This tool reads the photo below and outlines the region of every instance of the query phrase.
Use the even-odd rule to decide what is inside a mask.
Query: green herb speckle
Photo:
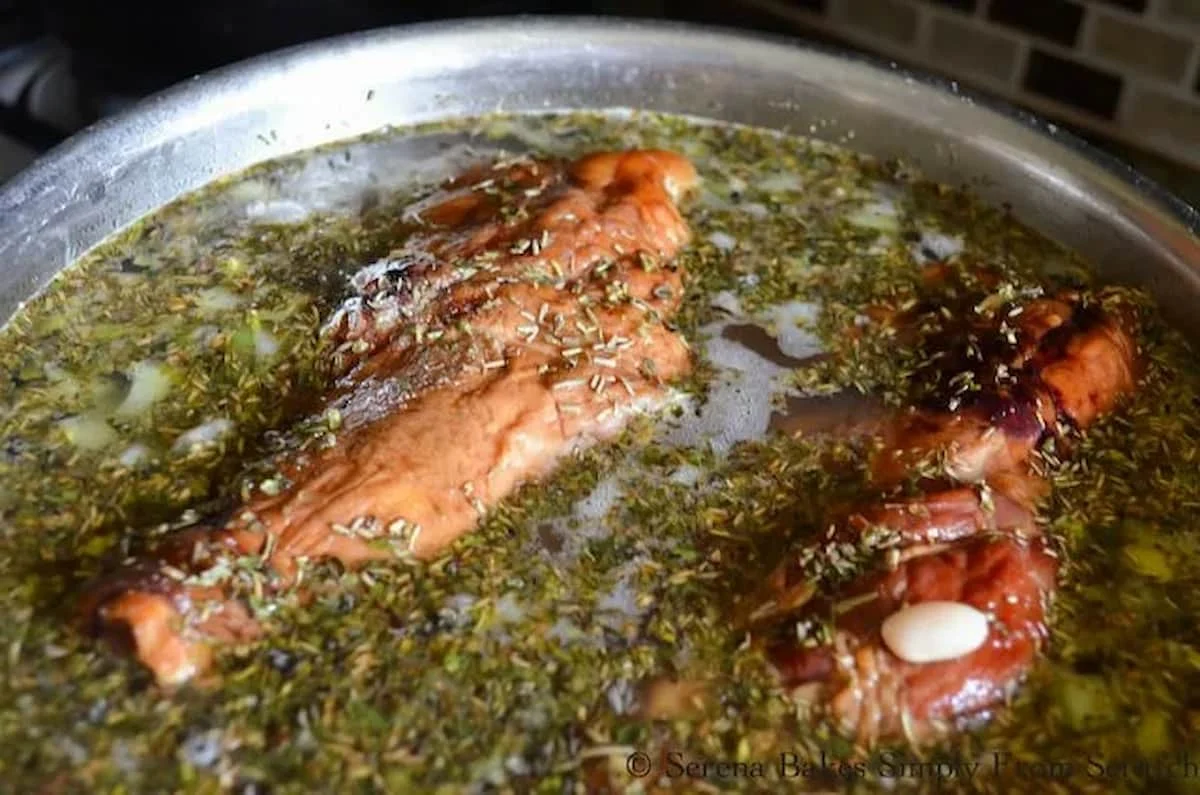
[[[326,563],[304,567],[303,587],[272,606],[254,605],[272,630],[265,642],[220,656],[217,685],[163,694],[132,664],[93,646],[75,627],[70,596],[105,561],[191,507],[200,516],[256,488],[269,494],[286,486],[255,462],[284,444],[328,443],[342,423],[336,414],[312,415],[313,399],[329,380],[319,326],[344,292],[344,276],[390,251],[410,229],[397,212],[409,195],[378,196],[355,213],[322,213],[295,224],[217,220],[208,212],[249,182],[300,167],[295,160],[256,168],[165,209],[86,256],[0,332],[0,611],[0,776],[18,791],[217,791],[269,785],[272,791],[582,791],[604,773],[623,785],[627,753],[679,747],[695,758],[770,760],[780,751],[847,758],[853,749],[780,695],[762,659],[730,631],[730,608],[755,588],[788,544],[819,530],[828,507],[857,499],[867,450],[857,443],[774,436],[736,446],[728,456],[652,444],[649,422],[572,462],[548,483],[523,489],[442,559],[427,566],[404,560],[351,573]],[[678,325],[689,337],[717,315],[711,297],[729,290],[752,312],[788,300],[819,306],[812,328],[828,354],[796,371],[796,383],[811,395],[856,389],[898,402],[922,362],[921,345],[899,341],[878,319],[909,308],[921,297],[919,254],[923,229],[964,237],[954,261],[966,278],[982,263],[1000,272],[1012,289],[1089,279],[1078,260],[957,190],[912,180],[903,165],[878,163],[801,139],[646,115],[618,119],[575,116],[484,119],[471,128],[474,139],[565,153],[628,145],[679,147],[697,160],[704,190],[686,206],[695,239],[680,261],[691,273]],[[1079,440],[1045,514],[1068,559],[1048,658],[992,724],[935,752],[967,759],[995,751],[1026,760],[1144,757],[1193,750],[1200,719],[1200,526],[1200,369],[1182,339],[1151,316],[1144,338],[1150,370],[1133,406]],[[651,722],[638,714],[649,682],[705,682],[709,693],[686,717]],[[603,516],[565,517],[607,477],[619,478],[624,496]],[[263,574],[257,558],[214,574],[252,585]],[[1049,788],[1111,792],[1113,784],[1080,775]],[[707,781],[711,788],[776,790],[778,780]],[[712,369],[702,362],[683,389],[702,394]],[[1010,792],[1011,779],[979,777],[969,788]],[[402,542],[409,528],[388,529],[379,542]],[[792,782],[827,789],[839,780]],[[872,790],[877,778],[845,783]]]

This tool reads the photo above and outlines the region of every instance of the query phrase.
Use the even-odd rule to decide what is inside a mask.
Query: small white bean
[[[950,601],[931,601],[917,604],[901,609],[884,620],[881,631],[884,642],[893,654],[909,663],[923,663],[950,660],[969,654],[982,646],[988,635],[988,619],[984,613],[969,605]]]

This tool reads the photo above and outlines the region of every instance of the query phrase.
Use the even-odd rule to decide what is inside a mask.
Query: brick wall
[[[1154,152],[1194,167],[1200,167],[1200,0],[737,0],[736,5],[781,32],[815,31],[917,67],[935,71],[1073,125]]]

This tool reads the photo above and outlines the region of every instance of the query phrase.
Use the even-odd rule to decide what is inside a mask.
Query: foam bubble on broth
[[[921,230],[921,237],[911,248],[912,257],[918,262],[923,263],[949,260],[962,252],[964,245],[962,235],[949,235],[940,231],[926,228]]]
[[[798,301],[793,301],[773,306],[765,313],[780,349],[785,355],[800,360],[819,355],[823,348],[811,330],[821,308],[814,303]]]
[[[619,503],[623,490],[615,475],[608,475],[600,480],[594,489],[584,498],[575,504],[573,511],[573,516],[583,522],[599,520],[606,516],[613,507]]]
[[[820,353],[820,346],[814,336],[794,325],[797,319],[811,320],[815,307],[802,302],[774,307],[761,318],[743,313],[736,295],[726,292],[714,297],[714,302],[731,314],[699,328],[697,346],[716,373],[702,402],[690,396],[685,400],[681,418],[666,420],[661,439],[664,444],[686,448],[710,448],[719,454],[728,453],[736,443],[762,438],[768,431],[772,414],[784,396],[798,394],[791,382],[792,368],[777,364],[744,344],[726,337],[725,332],[732,327],[749,324],[776,327],[780,346],[788,356],[807,357]]]

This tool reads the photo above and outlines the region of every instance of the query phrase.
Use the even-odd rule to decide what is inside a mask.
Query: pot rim
[[[985,160],[959,167],[951,150],[938,181],[989,182],[988,170],[1017,180],[994,206],[1011,197],[1020,213],[1026,176],[1042,193],[1031,209],[1060,215],[1052,232],[1037,219],[1034,227],[1074,249],[1082,236],[1094,237],[1082,253],[1090,259],[1121,259],[1120,268],[1158,281],[1154,291],[1176,317],[1200,333],[1191,302],[1200,298],[1200,212],[1134,168],[1037,115],[960,86],[956,82],[874,56],[787,36],[688,22],[584,16],[503,16],[436,21],[374,29],[305,43],[235,63],[175,85],[73,135],[0,188],[0,325],[82,254],[174,199],[259,163],[399,125],[506,110],[524,112],[642,108],[726,121],[805,114],[767,91],[758,110],[753,81],[760,73],[770,86],[786,85],[791,74],[818,95],[846,101],[847,120],[830,110],[821,123],[852,134],[852,116],[894,118],[914,134],[944,130],[946,146],[961,144]],[[669,86],[657,85],[639,106],[638,72],[664,68],[706,82],[706,63],[717,77],[748,81],[747,90],[727,114],[698,105],[695,80],[681,108]],[[572,76],[539,73],[544,88],[517,89],[515,107],[508,107],[504,67],[537,70],[539,60],[579,67]],[[354,91],[374,84],[376,72],[392,103],[367,111]],[[609,70],[595,90],[587,81],[588,65]],[[284,132],[278,145],[261,135],[274,120]],[[276,119],[270,113],[308,112],[316,105],[318,116]],[[875,154],[870,148],[839,140],[842,145]],[[480,109],[479,95],[500,106]],[[171,160],[182,155],[187,165],[174,170]],[[727,84],[716,87],[730,97],[738,90]],[[261,150],[245,135],[260,132]],[[791,129],[786,120],[759,125]],[[307,92],[304,80],[325,81]],[[223,139],[232,123],[239,138]],[[905,147],[883,146],[904,158]]]
[[[642,33],[689,33],[759,42],[764,45],[797,48],[868,67],[938,91],[1000,116],[1057,143],[1069,151],[1083,156],[1159,205],[1194,234],[1200,235],[1200,211],[1125,161],[1039,115],[999,97],[961,86],[958,81],[921,69],[908,67],[888,58],[797,36],[705,23],[587,15],[505,15],[491,17],[441,20],[397,25],[327,37],[260,54],[196,76],[145,97],[132,106],[88,126],[46,152],[0,187],[0,209],[6,205],[6,196],[21,195],[41,184],[57,164],[85,148],[101,145],[152,113],[186,120],[189,110],[204,106],[214,88],[224,90],[231,78],[246,79],[276,69],[280,61],[308,56],[324,50],[368,43],[373,39],[408,38],[486,32],[493,28],[535,26],[545,32],[563,30],[632,31]]]

